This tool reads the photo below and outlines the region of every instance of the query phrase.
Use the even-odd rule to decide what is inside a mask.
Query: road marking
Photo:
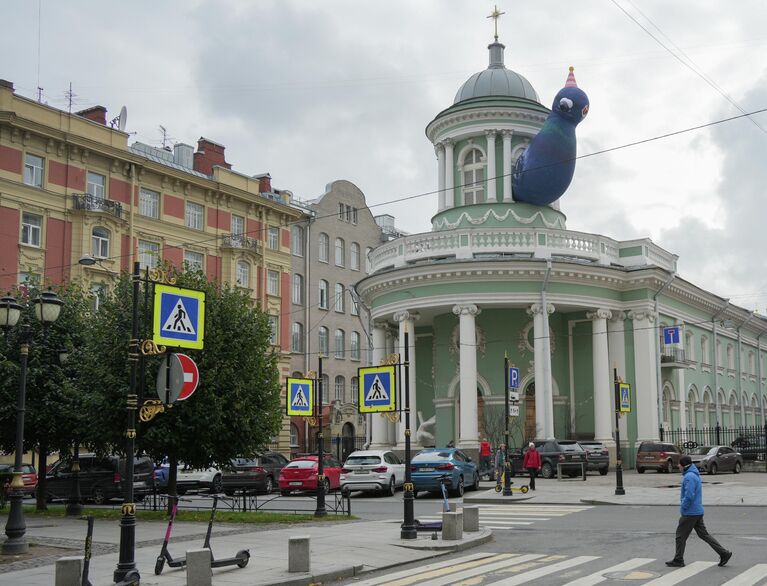
[[[599,571],[566,584],[563,586],[592,586],[607,580],[604,574],[615,572],[629,571],[653,561],[655,558],[636,558]]]
[[[355,582],[355,586],[376,586],[398,580],[407,579],[425,572],[430,572],[444,568],[448,568],[459,567],[468,568],[474,565],[486,563],[489,558],[497,559],[502,556],[489,552],[484,553],[477,553],[464,556],[458,558],[435,563],[373,578],[360,582]],[[511,558],[515,554],[505,554],[503,557]],[[399,584],[407,584],[407,582],[400,582]]]
[[[648,582],[643,586],[672,586],[697,574],[708,568],[715,566],[718,562],[707,562],[697,561],[654,580]]]
[[[754,586],[764,578],[767,577],[767,564],[757,564],[736,577],[722,585],[725,586]]]
[[[544,567],[529,571],[513,577],[498,581],[493,583],[493,586],[515,586],[547,575],[554,574],[566,569],[599,559],[599,556],[581,556],[549,565]]]
[[[447,583],[451,583],[489,573],[495,570],[502,569],[534,561],[546,557],[544,554],[528,554],[516,556],[514,558],[488,564],[484,563],[477,568],[461,571],[454,573],[452,568],[446,568],[442,572],[443,576],[449,573],[449,578],[447,582],[441,577],[436,577],[426,581],[421,581],[425,577],[432,578],[432,576],[427,576],[419,575],[417,580],[408,583],[417,584],[420,586],[443,586]],[[399,583],[388,585],[386,586],[401,586]]]

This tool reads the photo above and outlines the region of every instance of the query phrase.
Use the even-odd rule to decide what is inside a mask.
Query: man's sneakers
[[[728,562],[732,556],[733,555],[731,551],[728,551],[720,556],[720,560],[718,564],[719,567],[724,567]]]
[[[685,567],[685,563],[683,561],[679,561],[675,559],[673,559],[673,560],[665,562],[666,566],[673,567]]]

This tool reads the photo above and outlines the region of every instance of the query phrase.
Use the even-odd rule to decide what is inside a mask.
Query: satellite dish
[[[122,131],[124,132],[126,127],[127,121],[127,110],[125,106],[122,106],[118,118],[118,130]]]

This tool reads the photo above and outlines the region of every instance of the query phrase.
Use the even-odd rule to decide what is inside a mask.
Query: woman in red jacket
[[[524,454],[523,467],[526,468],[530,476],[530,481],[529,485],[531,490],[535,491],[535,480],[538,471],[541,467],[541,460],[540,455],[537,451],[534,443],[530,441],[528,448]]]

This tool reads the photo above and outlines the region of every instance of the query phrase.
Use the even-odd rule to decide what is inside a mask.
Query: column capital
[[[386,321],[373,321],[372,325],[373,329],[379,329],[383,331],[388,333],[392,328],[390,324]]]
[[[496,130],[485,130],[485,135],[488,137],[492,137],[494,138],[498,133]]]
[[[475,316],[481,314],[481,309],[477,305],[473,304],[457,304],[451,309],[455,315],[470,315]]]
[[[501,132],[502,136],[506,139],[506,138],[510,139],[513,137],[514,131],[512,130],[502,130]]]
[[[528,315],[532,316],[544,313],[543,312],[543,306],[538,303],[534,303],[526,310]],[[551,314],[555,312],[555,307],[551,304],[547,304],[547,313]]]
[[[417,321],[420,317],[419,313],[413,312],[405,311],[396,312],[393,316],[393,321],[400,323],[406,321]]]
[[[655,320],[655,316],[654,312],[647,310],[630,310],[627,315],[629,319],[636,321],[646,320],[652,324]]]
[[[627,315],[628,314],[624,311],[621,310],[617,311],[611,311],[612,315],[611,318],[607,318],[611,321],[618,322],[622,322],[626,319]]]
[[[440,153],[444,153],[445,146],[443,142],[438,142],[434,144],[434,146],[435,154],[440,155]]]
[[[612,313],[609,309],[600,308],[595,310],[587,312],[586,315],[587,319],[593,320],[597,320],[602,319],[608,320],[612,318]]]
[[[444,148],[451,147],[455,144],[454,140],[450,138],[445,138],[438,144],[442,144]]]

